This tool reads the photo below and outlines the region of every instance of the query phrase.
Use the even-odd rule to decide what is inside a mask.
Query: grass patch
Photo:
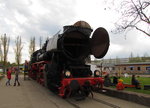
[[[0,75],[0,80],[5,76],[1,75]]]
[[[150,85],[150,77],[137,77],[135,78],[139,81],[142,88],[141,89],[131,88],[125,88],[125,90],[130,91],[141,93],[148,94],[150,94],[150,90],[144,90],[144,85]],[[129,77],[125,78],[126,77],[121,77],[122,80],[123,78],[123,83],[131,84],[131,79],[133,78]]]

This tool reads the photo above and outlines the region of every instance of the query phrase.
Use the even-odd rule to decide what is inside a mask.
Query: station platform
[[[134,92],[123,90],[117,90],[116,88],[104,87],[104,91],[105,90],[107,91],[103,93],[103,94],[114,97],[122,99],[133,102],[144,105],[150,107],[150,95],[141,93]]]

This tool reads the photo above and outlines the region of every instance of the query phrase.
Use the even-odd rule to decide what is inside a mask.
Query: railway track
[[[68,103],[74,107],[75,108],[80,108],[80,106],[76,104],[73,102],[72,102],[68,99],[66,99],[67,103]]]
[[[115,108],[122,108],[118,106],[105,101],[101,100],[102,99],[93,98],[94,101],[101,103],[110,107]]]
[[[91,97],[87,98],[91,101],[96,101],[94,102],[102,104],[111,108],[122,108],[116,105],[103,100],[96,98],[89,98]],[[81,103],[78,103],[76,100],[76,102],[69,100],[71,99],[66,99],[67,103],[68,103],[75,108],[80,108],[83,107],[79,104]],[[80,100],[83,101],[85,100]]]
[[[77,101],[74,99],[70,98],[66,99],[67,104],[68,103],[75,108],[82,108],[82,104],[81,103],[83,102],[88,103],[92,101],[92,102],[96,103],[94,104],[93,105],[97,104],[97,103],[102,104],[111,108],[121,108],[121,107],[114,104],[108,102],[101,99],[97,98],[88,97],[87,99],[79,101]],[[88,102],[87,100],[88,98]],[[81,102],[81,101],[82,101],[82,102]]]

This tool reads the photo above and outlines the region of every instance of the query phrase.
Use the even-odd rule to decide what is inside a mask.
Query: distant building
[[[105,59],[98,61],[98,60],[96,61],[92,61],[92,64],[98,65],[96,66],[104,72],[102,73],[107,73],[113,75],[115,75],[117,72],[119,75],[126,74],[149,74],[150,76],[150,62],[141,62],[129,63],[129,58],[118,58],[114,59]]]
[[[103,63],[105,64],[109,64],[107,63],[112,64],[125,63],[127,63],[129,62],[129,58],[117,58],[113,59],[109,58],[111,59],[103,59]]]
[[[117,64],[115,65],[115,69],[112,71],[116,71],[118,73],[123,74],[127,73],[128,74],[150,74],[150,62],[144,62],[142,63],[131,63]]]
[[[146,76],[146,74],[150,75],[150,62],[146,63],[148,62],[145,62],[141,63],[129,63],[115,64],[103,64],[102,66],[102,70],[105,74],[106,73],[113,75],[116,75],[114,74],[118,73],[118,75],[127,74],[131,74],[129,75],[136,74],[143,74],[141,75],[145,74]],[[101,68],[101,65],[97,65],[97,67]]]

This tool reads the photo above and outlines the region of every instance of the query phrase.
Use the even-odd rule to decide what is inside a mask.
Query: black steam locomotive
[[[36,51],[32,54],[30,64],[31,62],[31,68],[29,72],[29,77],[30,77],[35,80],[39,83],[48,88],[62,97],[77,96],[85,97],[88,96],[95,87],[103,87],[103,80],[100,76],[100,75],[99,71],[95,71],[93,76],[91,69],[90,71],[90,66],[85,63],[90,60],[90,55],[94,55],[94,57],[99,58],[100,58],[104,57],[108,50],[109,46],[109,36],[107,32],[104,28],[98,28],[96,29],[91,38],[90,36],[92,32],[93,31],[88,23],[84,21],[79,21],[72,25],[68,26],[64,26],[63,30],[64,29],[62,34],[57,33],[57,34],[47,40],[43,46],[43,48]]]

